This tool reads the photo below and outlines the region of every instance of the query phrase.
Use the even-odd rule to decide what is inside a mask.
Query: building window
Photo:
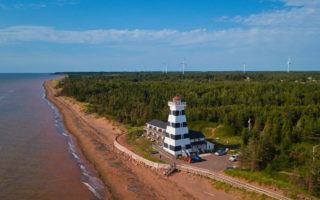
[[[187,122],[183,122],[183,127],[187,127]]]
[[[168,144],[166,143],[164,143],[164,147],[167,148],[168,148]]]
[[[185,110],[182,110],[181,113],[181,115],[185,115]]]
[[[191,149],[191,145],[189,144],[185,146],[186,148],[187,149]]]
[[[165,136],[168,137],[169,137],[169,133],[165,132]]]

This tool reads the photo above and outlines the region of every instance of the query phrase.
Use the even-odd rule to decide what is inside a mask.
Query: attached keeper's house
[[[145,132],[145,136],[157,142],[162,145],[164,150],[171,154],[175,156],[184,155],[188,155],[191,153],[201,153],[210,151],[214,149],[214,144],[206,140],[204,135],[200,132],[194,131],[188,129],[186,120],[185,111],[186,103],[181,101],[181,97],[177,96],[173,98],[173,100],[168,102],[170,109],[169,117],[168,118],[168,122],[161,121],[156,119],[146,123]]]

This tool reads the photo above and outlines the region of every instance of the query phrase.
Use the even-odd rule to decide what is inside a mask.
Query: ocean
[[[74,139],[67,131],[64,126],[58,111],[51,103],[47,101],[42,84],[46,80],[54,78],[53,76],[45,74],[0,74],[0,199],[7,200],[25,199],[40,200],[49,199],[56,200],[61,200],[104,199],[104,187],[101,181],[97,176],[94,170],[85,160],[75,144]]]

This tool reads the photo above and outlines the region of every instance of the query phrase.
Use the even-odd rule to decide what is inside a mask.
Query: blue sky
[[[249,70],[285,70],[288,57],[292,59],[292,70],[320,70],[320,0],[314,0],[143,0],[106,0],[102,1],[92,0],[0,0],[0,72],[43,72],[66,71],[131,71],[162,70],[167,62],[169,70],[181,70],[180,62],[185,59],[187,63],[186,70],[241,70],[244,62]]]

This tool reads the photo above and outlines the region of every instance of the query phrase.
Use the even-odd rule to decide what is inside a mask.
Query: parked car
[[[229,158],[229,161],[233,162],[237,161],[238,157],[238,154],[233,154],[235,155],[231,155]]]
[[[193,162],[198,162],[202,161],[202,158],[199,156],[196,156],[192,157],[192,159]]]
[[[218,149],[215,153],[215,155],[220,156],[224,155],[225,153],[226,155],[227,150],[223,148]]]

